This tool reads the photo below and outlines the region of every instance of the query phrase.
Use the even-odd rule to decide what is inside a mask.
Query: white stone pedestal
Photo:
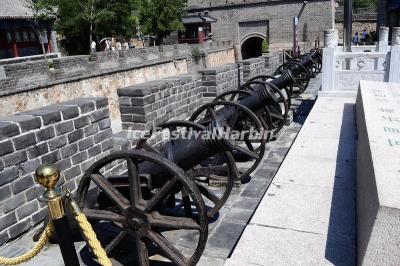
[[[357,228],[357,265],[400,265],[400,135],[400,84],[365,81],[361,81],[358,93],[356,107],[358,138],[356,176]]]

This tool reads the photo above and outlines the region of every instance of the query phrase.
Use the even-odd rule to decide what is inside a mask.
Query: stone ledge
[[[400,135],[400,101],[400,84],[366,81],[360,81],[357,99],[357,129],[358,133],[357,158],[357,180],[356,184],[357,198],[357,234],[358,264],[378,265],[400,265],[400,253],[397,246],[400,241]]]

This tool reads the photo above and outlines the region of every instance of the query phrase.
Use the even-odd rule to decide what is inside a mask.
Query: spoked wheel
[[[261,121],[265,121],[268,127],[273,133],[275,135],[284,127],[287,121],[289,114],[289,105],[287,99],[292,99],[288,95],[286,90],[281,90],[273,84],[267,81],[260,81],[254,80],[249,85],[250,91],[255,89],[250,85],[262,85],[264,89],[268,96],[269,101],[263,108],[263,110],[258,111],[257,114]]]
[[[297,69],[296,73],[292,73],[293,75],[293,80],[295,84],[293,89],[292,92],[292,97],[296,97],[303,93],[307,88],[311,77],[311,74],[309,70],[305,67],[299,63],[293,60],[291,60],[282,65],[276,70],[275,75],[282,74],[282,70],[288,69],[297,68]]]
[[[318,73],[317,64],[316,60],[310,55],[312,54],[306,54],[301,57],[301,60],[307,59],[311,61],[312,63],[306,66],[308,69],[311,75],[311,78],[315,78]],[[299,62],[300,62],[300,60],[296,61]]]
[[[194,167],[190,169],[185,169],[188,176],[195,182],[198,189],[202,195],[205,202],[208,208],[206,217],[211,218],[217,213],[227,200],[232,190],[235,180],[238,180],[238,173],[232,153],[221,151],[221,152]],[[160,153],[165,152],[162,150],[156,149],[148,144],[148,141],[151,135],[164,134],[168,137],[167,141],[173,146],[174,138],[181,137],[187,137],[195,135],[191,133],[204,131],[206,127],[191,121],[172,121],[158,125],[157,132],[146,134],[146,137],[140,139],[135,149],[143,149],[151,152]],[[212,181],[223,184],[218,190],[218,196],[216,192],[217,188],[209,187],[210,181]],[[186,210],[190,212],[189,208]]]
[[[319,74],[318,64],[319,63],[315,60],[309,55],[309,57],[312,62],[312,66],[310,67],[311,71],[311,77],[314,78]]]
[[[248,90],[239,90],[229,91],[222,94],[216,97],[213,101],[213,102],[224,101],[234,102],[239,103],[241,99],[242,99],[248,96],[252,95],[252,94],[251,90],[247,89]],[[266,107],[264,107],[259,110],[253,113],[255,113],[256,114],[263,126],[265,131],[274,130],[274,129],[271,123],[269,123],[271,119],[270,112],[269,114],[269,109]],[[268,143],[271,137],[271,136],[269,136],[265,139]]]
[[[179,167],[159,155],[142,150],[138,151],[133,150],[113,153],[100,160],[87,170],[79,184],[78,193],[78,201],[83,211],[90,221],[94,221],[98,224],[105,223],[109,224],[106,228],[115,227],[117,233],[110,239],[105,248],[108,255],[118,247],[124,248],[120,244],[129,237],[134,240],[137,256],[137,262],[133,265],[149,265],[149,257],[153,255],[152,253],[161,255],[168,259],[176,265],[195,265],[203,252],[206,244],[208,233],[208,226],[205,205],[200,193],[195,184]],[[195,215],[186,218],[180,206],[169,206],[168,202],[171,194],[180,196],[190,202]],[[189,234],[194,237],[194,247],[189,255],[180,248],[176,236],[182,234]],[[125,166],[125,173],[116,176],[107,176],[112,167],[121,164]],[[160,186],[153,186],[152,179],[157,174],[165,179]],[[148,173],[145,169],[152,169],[153,173]],[[94,204],[92,198],[96,199]]]
[[[242,99],[248,96],[252,95],[252,94],[251,90],[247,89],[248,90],[239,90],[229,91],[222,94],[216,97],[213,101],[213,102],[224,101],[234,102],[239,103],[241,99]],[[256,114],[263,126],[265,131],[271,130],[275,130],[270,122],[271,118],[268,107],[264,107],[262,108],[256,112],[253,112]],[[270,136],[268,136],[266,140],[268,143],[270,139]]]
[[[320,59],[321,58],[316,58],[318,59],[314,60],[315,62],[316,74],[315,76],[321,73],[322,67],[322,63]]]
[[[287,101],[285,96],[280,89],[271,83],[266,83],[272,90],[272,97],[273,103],[267,106],[270,116],[269,124],[274,131],[274,135],[275,135],[286,125],[289,115],[289,105]]]
[[[211,123],[211,121],[223,118],[226,120],[227,124],[225,137],[229,137],[232,141],[231,147],[233,156],[236,163],[236,167],[239,171],[238,177],[243,180],[248,178],[249,175],[254,171],[261,161],[265,152],[265,147],[268,140],[269,140],[268,127],[261,122],[256,115],[249,109],[235,102],[218,101],[206,104],[197,109],[189,119],[191,121],[195,121],[205,126]]]
[[[322,66],[322,51],[321,51],[318,49],[312,49],[310,52],[314,59],[313,59],[315,63],[315,67],[317,71],[317,76],[320,72],[321,74]]]
[[[263,84],[259,82],[263,82],[266,84],[272,84],[275,88],[279,88],[277,87],[271,83],[271,80],[273,80],[277,77],[267,75],[263,75],[261,76],[257,76],[251,79],[244,84],[242,85],[244,89],[247,89],[253,91],[255,90],[252,84]],[[279,90],[283,91],[282,92],[288,104],[288,108],[290,109],[291,105],[291,100],[292,96],[293,86],[288,87],[285,87]]]
[[[270,79],[272,80],[276,78],[275,76],[267,75],[257,75],[259,76],[255,76],[249,79],[246,83],[250,83],[255,80],[262,81],[268,81]]]
[[[221,94],[216,97],[213,101],[213,102],[222,101],[234,102],[238,102],[248,96],[252,95],[252,93],[250,91],[246,90],[232,90],[234,91],[229,91]]]

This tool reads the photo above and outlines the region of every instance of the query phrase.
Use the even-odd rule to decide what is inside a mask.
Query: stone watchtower
[[[304,1],[262,0],[188,0],[187,7],[188,14],[202,12],[207,10],[212,17],[217,19],[218,21],[212,24],[211,32],[212,30],[214,40],[233,40],[236,45],[240,45],[244,57],[254,57],[261,54],[263,40],[267,40],[270,52],[282,49],[291,49],[293,41],[293,17],[298,16],[302,8]],[[308,1],[300,18],[298,30],[298,39],[301,51],[308,50],[318,38],[323,44],[323,31],[332,27],[332,6],[330,0],[316,0],[314,1]]]

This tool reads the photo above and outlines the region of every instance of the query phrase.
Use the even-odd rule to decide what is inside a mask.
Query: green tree
[[[184,5],[183,7],[184,0],[142,0],[140,7],[140,14],[139,12],[140,24],[144,34],[147,34],[157,36],[157,43],[162,44],[165,37],[172,32],[178,30],[183,30],[184,27],[181,21]]]
[[[47,60],[47,57],[43,41],[42,36],[46,30],[45,25],[52,21],[56,18],[56,9],[51,0],[26,0],[26,7],[32,12],[32,17],[29,21],[34,32],[35,32],[36,36],[40,43],[45,60]]]
[[[377,0],[355,0],[353,6],[356,8],[373,7],[377,7]]]
[[[378,0],[353,0],[353,7],[357,8],[372,7],[377,7]],[[336,2],[340,3],[338,4],[342,6],[346,0],[340,0]]]
[[[128,38],[133,37],[137,23],[137,0],[52,0],[57,2],[58,8],[58,14],[57,29],[65,38],[63,44],[70,54],[78,54],[87,53],[90,48],[90,44],[95,36],[100,38],[114,36]]]

